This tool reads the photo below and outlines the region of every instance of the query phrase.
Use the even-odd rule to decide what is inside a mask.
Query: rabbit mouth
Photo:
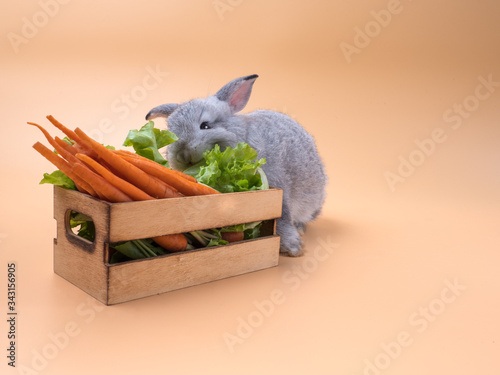
[[[180,160],[172,159],[174,160],[169,160],[169,164],[171,168],[176,169],[174,170],[182,171],[195,165],[199,163],[202,159],[199,160],[195,162],[196,161],[178,161]]]
[[[176,170],[182,171],[198,163],[203,159],[202,155],[198,157],[195,153],[190,152],[186,149],[182,149],[175,153],[167,154],[167,157],[170,167]]]

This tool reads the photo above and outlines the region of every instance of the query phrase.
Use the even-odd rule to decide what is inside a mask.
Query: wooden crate
[[[108,203],[79,192],[54,186],[54,217],[57,222],[57,236],[54,240],[54,272],[83,290],[106,305],[115,304],[263,269],[278,265],[280,239],[276,232],[276,218],[281,217],[282,190],[274,188],[268,190],[188,197],[121,203]],[[109,243],[226,226],[264,220],[260,238],[242,241],[222,246],[191,250],[109,265]],[[71,211],[79,212],[92,218],[96,229],[96,237],[93,243],[74,234],[68,224]]]

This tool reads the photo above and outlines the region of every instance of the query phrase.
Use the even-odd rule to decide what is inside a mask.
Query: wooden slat
[[[258,191],[213,195],[176,198],[147,201],[111,204],[111,213],[110,242],[152,237],[166,234],[187,232],[197,230],[220,227],[250,222],[277,218],[281,216],[282,202],[282,189],[272,189],[264,191]]]
[[[115,304],[191,286],[276,266],[279,258],[279,236],[272,236],[265,238],[257,239],[209,249],[191,251],[173,254],[153,259],[135,261],[122,264],[109,265],[109,295],[108,304]]]

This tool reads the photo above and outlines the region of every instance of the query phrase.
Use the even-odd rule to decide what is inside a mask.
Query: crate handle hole
[[[95,227],[93,219],[89,216],[73,210],[67,210],[65,216],[65,222],[66,232],[70,235],[76,237],[80,240],[87,244],[92,245],[95,241]]]

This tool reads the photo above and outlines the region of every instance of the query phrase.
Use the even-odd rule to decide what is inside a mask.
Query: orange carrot
[[[149,174],[156,177],[175,188],[181,193],[186,196],[200,195],[219,194],[219,192],[205,185],[198,183],[194,183],[184,178],[180,177],[170,169],[163,166],[157,163],[154,163],[146,162],[140,159],[122,155],[123,158]]]
[[[78,145],[73,146],[69,145],[68,143],[56,136],[54,140],[60,148],[56,148],[61,155],[71,164],[79,163],[87,167],[88,167],[85,163],[83,163],[80,159],[76,158],[76,154],[80,152],[78,151],[86,152],[86,156],[88,154],[88,150],[84,149],[81,147],[74,147]],[[97,172],[93,168],[89,167],[94,172]],[[99,196],[102,198],[104,196]]]
[[[127,150],[114,150],[114,152],[124,157],[127,157],[139,159],[145,161],[143,162],[148,162],[157,164],[159,163],[154,162],[154,161],[140,155],[134,153]],[[197,183],[198,181],[193,177],[182,172],[176,170],[170,169],[171,172],[192,182]]]
[[[88,193],[93,196],[97,196],[95,191],[87,182],[71,171],[71,165],[64,159],[56,154],[45,146],[39,142],[38,142],[33,145],[33,148],[53,164],[73,181],[77,187],[79,191]]]
[[[163,181],[156,177],[148,174],[150,177],[151,178],[156,181],[163,186],[164,186],[165,190],[168,191],[170,196],[173,197],[182,197],[183,195],[177,190]]]
[[[242,231],[238,232],[221,232],[221,238],[231,243],[231,242],[242,241],[244,238],[244,232]]]
[[[134,200],[153,200],[154,198],[149,195],[132,184],[122,179],[114,174],[106,168],[93,159],[86,155],[77,153],[76,156],[79,159],[83,161],[92,168],[100,175],[106,180],[118,189],[122,191]]]
[[[133,201],[130,197],[107,181],[102,177],[91,170],[82,164],[78,163],[71,166],[71,171],[75,174],[89,183],[96,192],[100,192],[104,196],[111,202],[115,203],[120,202],[128,202]]]
[[[78,161],[78,159],[74,158],[72,160],[72,154],[68,149],[67,151],[67,147],[71,147],[65,142],[61,140],[58,143],[56,139],[55,139],[51,137],[49,133],[41,126],[35,123],[29,122],[27,124],[35,126],[40,129],[48,141],[60,155],[70,163],[72,163],[76,161]],[[58,139],[60,138],[55,137]],[[59,143],[62,142],[63,144]]]
[[[78,152],[77,148],[68,144],[68,143],[56,136],[57,137],[54,137],[55,142],[62,148],[72,155],[76,155]]]
[[[69,138],[78,143],[81,143],[81,140],[75,132],[65,126],[57,120],[51,115],[49,115],[45,117],[56,127],[60,130]]]
[[[40,125],[32,122],[27,122],[27,124],[37,127],[44,135],[45,137],[51,145],[56,149],[54,140],[51,136],[47,130]]]
[[[79,136],[73,131],[65,126],[57,120],[53,117],[53,116],[49,115],[45,117],[56,127],[64,133],[67,137],[76,142],[76,148],[81,147],[85,148],[87,153],[92,157],[96,156],[92,150],[85,146]],[[78,152],[83,153],[82,149]]]
[[[153,179],[146,173],[114,153],[91,138],[80,129],[76,127],[75,133],[81,138],[82,142],[92,149],[97,155],[108,163],[115,171],[117,175],[133,184],[148,194],[156,198],[167,198],[171,197],[171,191],[166,190],[164,186]]]
[[[56,144],[56,150],[72,165],[76,164],[80,164],[83,166],[88,167],[81,161],[72,153],[77,150],[75,149],[63,140],[56,136],[54,140]],[[104,200],[107,198],[98,191],[97,192],[87,183],[85,183],[88,187],[90,189],[89,193],[94,196]]]
[[[182,251],[186,249],[187,245],[187,241],[186,237],[182,234],[172,234],[170,235],[166,235],[157,237],[153,237],[152,240],[165,249],[172,251]]]

